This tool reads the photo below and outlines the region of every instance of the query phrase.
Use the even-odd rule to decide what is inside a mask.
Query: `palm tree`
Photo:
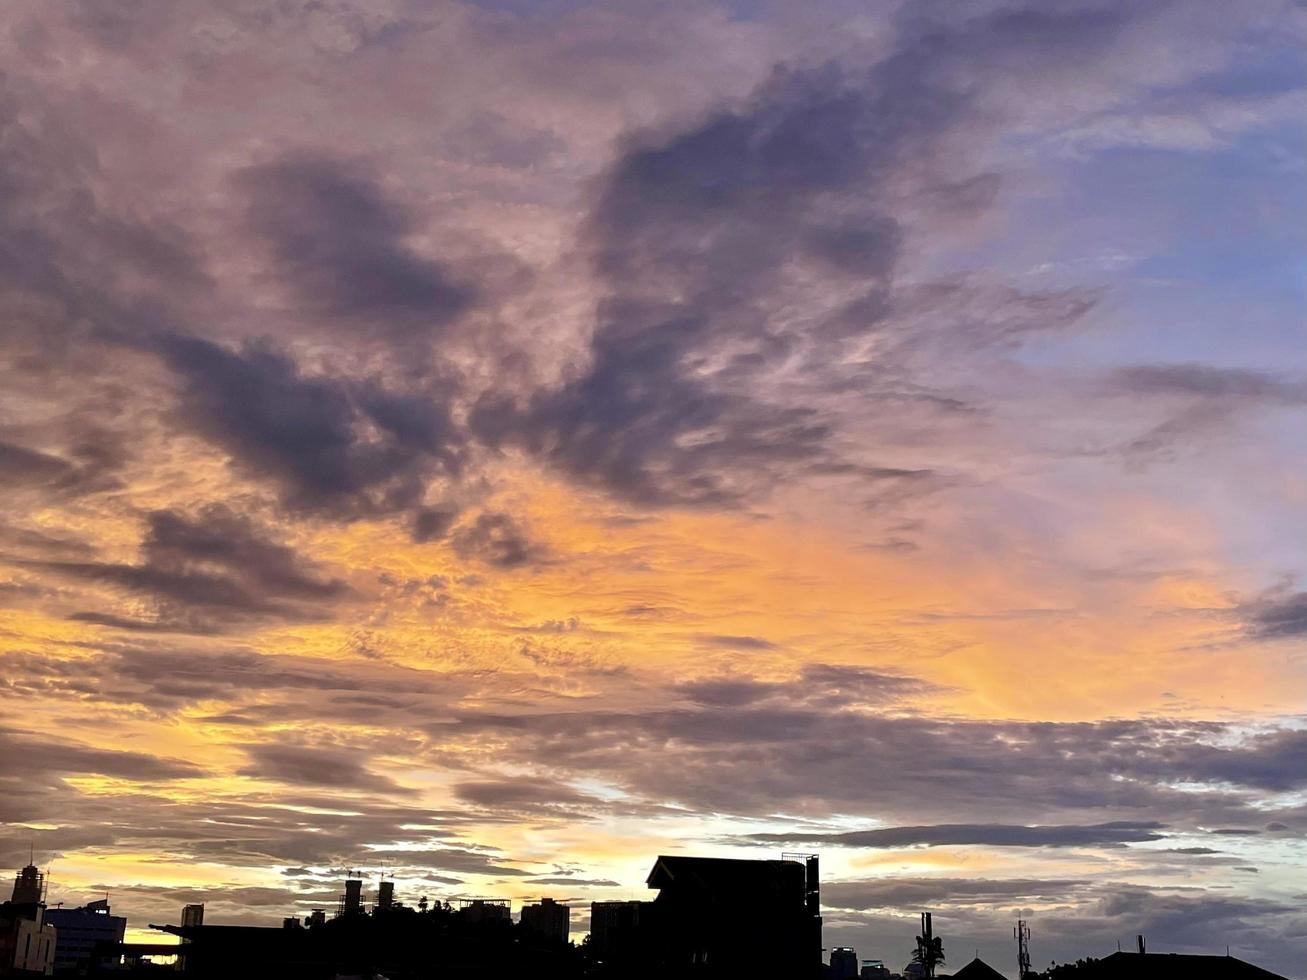
[[[916,937],[916,948],[912,956],[913,961],[923,965],[926,978],[934,977],[936,966],[946,963],[941,938],[933,935],[932,928],[931,913],[922,913],[922,934]]]

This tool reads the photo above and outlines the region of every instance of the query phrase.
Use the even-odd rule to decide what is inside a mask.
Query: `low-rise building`
[[[506,900],[483,898],[472,898],[455,900],[455,906],[460,916],[468,923],[476,923],[502,921],[507,922],[511,921],[511,910],[510,903]]]
[[[56,933],[53,926],[44,921],[44,906],[37,902],[22,903],[6,902],[0,905],[0,976],[50,975],[54,970]]]

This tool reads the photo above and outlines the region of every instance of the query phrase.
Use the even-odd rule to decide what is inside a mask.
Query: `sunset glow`
[[[393,875],[402,901],[477,896],[568,901],[579,941],[593,900],[639,898],[656,854],[776,857],[783,849],[821,852],[825,938],[901,966],[923,907],[954,944],[1009,970],[1012,921],[1032,921],[1036,964],[1110,951],[1141,932],[1175,952],[1233,952],[1296,980],[1307,980],[1307,592],[1307,248],[1307,15],[1292,2],[644,3],[370,0],[312,3],[14,0],[0,31],[0,864],[50,866],[50,899],[76,905],[107,893],[139,941],[195,901],[213,922],[271,924],[336,902],[346,867]]]

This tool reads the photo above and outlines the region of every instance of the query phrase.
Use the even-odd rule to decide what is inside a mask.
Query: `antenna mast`
[[[1018,977],[1023,980],[1031,973],[1031,966],[1029,950],[1030,928],[1025,919],[1019,919],[1014,930],[1014,936],[1017,940],[1018,946]]]

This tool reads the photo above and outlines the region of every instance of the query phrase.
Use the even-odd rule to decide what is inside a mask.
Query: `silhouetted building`
[[[383,910],[390,909],[394,904],[394,881],[382,880],[378,886],[378,892],[376,906],[377,910]]]
[[[1080,980],[1286,980],[1281,976],[1231,956],[1125,952],[1121,950],[1102,959],[1094,959],[1052,968],[1040,976]]]
[[[863,980],[890,980],[891,973],[882,960],[878,959],[862,959],[859,977]]]
[[[269,976],[290,976],[305,975],[314,967],[327,962],[325,954],[315,955],[310,942],[311,931],[304,929],[203,925],[182,927],[163,925],[150,925],[155,929],[181,937],[185,945],[185,972],[196,976],[229,978],[244,975]]]
[[[977,956],[953,975],[953,980],[1007,980],[1000,972],[987,964]]]
[[[844,980],[858,977],[859,965],[855,949],[851,947],[834,947],[830,954],[829,964],[830,968],[829,975],[837,980]]]
[[[645,948],[658,975],[724,978],[774,976],[798,979],[819,977],[823,968],[817,856],[787,856],[779,860],[752,860],[659,856],[646,882],[660,891],[652,906],[652,923],[658,937]]]
[[[484,898],[458,899],[454,904],[461,918],[469,924],[496,921],[511,922],[511,909],[509,901]]]
[[[311,914],[305,918],[305,926],[312,928],[322,926],[326,921],[326,916],[325,909],[319,908],[311,909]]]
[[[54,966],[59,972],[70,971],[84,973],[97,965],[103,954],[97,954],[97,946],[114,946],[123,942],[127,918],[113,915],[108,899],[100,899],[81,907],[47,909],[46,919],[56,930],[56,940]]]
[[[44,920],[45,907],[40,901],[22,902],[11,901],[0,904],[0,976],[24,976],[47,975],[53,972],[56,934],[54,927]]]
[[[339,897],[337,916],[362,913],[362,880],[351,876],[345,881],[345,893]]]
[[[43,903],[45,899],[45,877],[32,862],[15,875],[11,898],[12,903],[20,905]]]
[[[570,909],[566,906],[558,903],[546,896],[539,903],[524,905],[521,914],[522,925],[541,935],[567,941],[570,933]]]
[[[507,916],[508,902],[483,899],[478,903],[466,901],[472,917],[489,916],[474,923],[465,912],[439,902],[425,912],[397,905],[386,915],[340,915],[312,928],[269,928],[211,925],[192,926],[159,925],[151,927],[186,939],[186,975],[205,980],[239,980],[243,977],[283,980],[329,980],[333,977],[400,977],[406,980],[481,980],[492,977],[529,977],[533,980],[574,980],[585,975],[579,950],[513,927]]]
[[[188,904],[183,907],[181,918],[181,925],[185,928],[192,928],[202,926],[204,917],[204,906],[201,902],[194,904]],[[186,970],[186,950],[179,948],[178,953],[177,970]],[[185,947],[190,941],[183,937],[179,943],[179,947]]]
[[[45,877],[32,861],[15,875],[11,900],[0,905],[0,976],[13,975],[42,975],[51,973],[53,969],[56,935],[55,928],[45,919]]]
[[[635,901],[605,901],[591,903],[590,948],[593,956],[602,963],[621,962],[636,956],[640,942],[642,919],[647,921],[650,903]]]

